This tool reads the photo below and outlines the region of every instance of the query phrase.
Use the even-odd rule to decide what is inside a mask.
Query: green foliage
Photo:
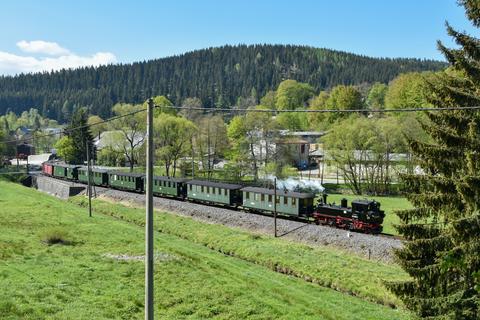
[[[0,155],[4,155],[7,148],[7,147],[6,143],[2,143],[0,142]],[[2,129],[0,127],[0,141],[3,141],[6,140],[6,135]],[[3,165],[2,160],[3,160],[1,156],[0,159],[0,166],[2,166]]]
[[[385,96],[385,106],[388,108],[398,109],[427,107],[429,105],[427,101],[428,90],[427,87],[427,79],[432,75],[427,73],[406,73],[398,76],[392,81]]]
[[[278,110],[294,110],[298,108],[302,108],[306,106],[307,101],[313,96],[314,92],[313,88],[308,84],[304,83],[300,83],[294,80],[283,80],[279,85],[276,91],[275,98],[275,105]]]
[[[145,137],[146,117],[146,112],[141,112],[139,111],[145,109],[143,105],[120,104],[115,104],[112,109],[116,116],[120,116],[129,114],[134,112],[136,113],[123,117],[111,122],[111,129],[121,133],[114,143],[114,146],[117,146],[117,150],[121,150],[128,161],[130,167],[130,171],[133,171],[133,167],[138,161],[138,149],[142,146]]]
[[[90,129],[93,136],[96,137],[101,133],[108,130],[108,124],[106,123],[102,123],[103,119],[100,117],[96,115],[92,115],[88,117],[88,119],[87,123],[91,126]]]
[[[377,59],[336,51],[302,46],[282,45],[246,45],[228,46],[198,50],[177,56],[137,63],[83,68],[76,70],[64,70],[47,73],[31,74],[0,78],[0,113],[5,113],[8,108],[18,114],[36,105],[42,115],[66,123],[76,106],[89,106],[90,110],[103,118],[109,118],[112,113],[111,106],[120,102],[139,104],[143,103],[147,97],[156,94],[166,95],[175,105],[180,105],[187,97],[198,97],[206,107],[234,105],[239,97],[252,97],[252,90],[256,97],[261,97],[273,90],[285,79],[290,79],[311,84],[316,92],[342,84],[360,84],[368,82],[376,82],[387,83],[402,72],[434,70],[444,69],[445,64],[441,62],[416,59]]]
[[[264,106],[270,109],[274,109],[276,108],[275,101],[275,95],[276,95],[275,91],[271,90],[270,90],[262,97],[260,101],[260,105]]]
[[[115,145],[111,146],[107,146],[103,148],[99,151],[98,156],[97,163],[100,165],[107,166],[111,166],[115,167],[120,166],[124,166],[125,164],[125,158],[122,151],[119,150],[114,147]]]
[[[274,120],[270,113],[249,111],[243,116],[237,116],[232,119],[228,127],[227,134],[232,148],[228,154],[228,158],[242,168],[248,168],[250,163],[251,173],[256,181],[259,175],[259,170],[262,164],[266,165],[269,162],[275,157],[275,150],[273,149],[274,141],[278,136],[278,130],[279,126],[278,121]],[[257,106],[256,109],[265,109],[265,106]],[[262,148],[261,152],[255,148]]]
[[[218,116],[204,116],[197,121],[197,125],[198,129],[196,133],[192,138],[193,145],[192,146],[192,154],[196,152],[197,158],[201,160],[202,170],[207,173],[207,178],[212,176],[214,162],[222,158],[228,147],[227,129],[224,121],[222,117],[217,115]]]
[[[76,164],[82,164],[86,161],[87,155],[87,144],[88,144],[90,155],[90,159],[94,159],[96,155],[93,144],[93,139],[92,135],[88,126],[88,112],[86,108],[78,108],[73,114],[69,125],[66,129],[68,137],[72,140],[73,149],[73,153],[72,157],[69,162]]]
[[[388,90],[388,86],[382,83],[381,83],[376,82],[371,88],[366,99],[366,103],[369,109],[376,110],[383,109],[385,105],[385,97]]]
[[[363,109],[364,105],[361,94],[354,86],[339,85],[333,88],[325,104],[326,109],[335,110],[342,110]],[[345,113],[329,113],[327,117],[329,122],[331,123],[338,119],[344,118],[349,115]]]
[[[279,127],[283,129],[287,129],[293,131],[302,131],[307,130],[309,126],[308,123],[308,117],[306,113],[298,113],[282,112],[277,115],[276,120]]]
[[[62,158],[65,162],[70,163],[74,162],[75,161],[76,153],[76,147],[74,142],[73,139],[68,136],[64,136],[57,141],[54,146],[57,151],[58,156]]]
[[[171,108],[166,108],[173,105],[173,104],[167,97],[163,96],[157,96],[153,98],[153,102],[156,107],[154,110],[154,117],[158,117],[160,114],[164,113],[174,115],[176,114],[176,110]],[[146,101],[143,105],[146,109],[147,105],[147,102]]]
[[[326,121],[329,115],[325,113],[308,113],[308,123],[310,128],[314,130],[320,130],[326,128]],[[325,110],[326,108],[329,95],[326,91],[322,91],[318,96],[316,96],[311,100],[309,110]]]
[[[352,191],[356,194],[368,193],[372,194],[384,194],[389,192],[393,170],[391,162],[391,154],[405,151],[407,143],[402,130],[402,123],[396,117],[378,118],[368,118],[357,115],[353,115],[348,118],[337,123],[322,140],[329,156],[342,173]]]
[[[194,108],[203,108],[203,106],[202,101],[198,98],[195,97],[194,98],[190,98],[190,97],[185,99],[182,103],[182,108],[188,108],[180,110],[180,115],[187,119],[191,121],[195,121],[200,118],[203,113],[201,110],[197,110]]]
[[[411,310],[421,317],[432,319],[479,319],[480,315],[479,274],[480,269],[479,240],[480,159],[478,155],[480,136],[480,113],[461,110],[427,113],[428,121],[423,126],[430,139],[429,141],[410,141],[410,147],[424,172],[423,175],[404,174],[403,179],[408,191],[407,197],[416,208],[398,212],[401,222],[398,227],[398,231],[407,241],[397,255],[402,267],[411,276],[411,280],[391,283],[390,288],[405,304]],[[447,25],[447,30],[461,48],[449,49],[439,42],[439,47],[453,68],[429,78],[426,88],[431,92],[427,96],[427,102],[437,107],[460,107],[480,105],[480,98],[477,94],[480,90],[480,40],[466,34],[457,32]],[[479,27],[480,14],[478,1],[460,1],[465,7],[468,17]]]
[[[155,152],[157,158],[163,162],[165,166],[167,176],[175,176],[178,162],[179,159],[187,154],[191,149],[192,138],[197,129],[193,123],[185,118],[167,114],[163,114],[154,119],[154,130]],[[173,170],[170,172],[171,166]]]

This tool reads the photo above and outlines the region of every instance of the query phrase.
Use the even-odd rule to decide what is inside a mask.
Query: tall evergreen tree
[[[396,253],[403,268],[412,278],[408,281],[389,284],[393,292],[401,298],[407,307],[422,317],[433,319],[479,319],[480,239],[480,219],[478,210],[480,203],[480,112],[468,110],[428,112],[429,122],[424,125],[426,131],[432,139],[431,143],[411,141],[411,149],[424,171],[425,175],[405,175],[403,178],[409,191],[408,198],[414,205],[415,209],[398,212],[402,222],[397,229],[407,240],[403,248]],[[435,79],[430,81],[430,91],[429,102],[438,107],[463,107],[480,105],[480,40],[465,33],[457,32],[447,24],[448,34],[453,37],[459,46],[459,49],[449,49],[439,42],[439,48],[451,65],[450,69],[442,73]],[[476,0],[463,0],[458,2],[465,7],[469,19],[475,27],[480,27],[480,2]]]
[[[66,127],[67,134],[73,141],[75,149],[73,159],[71,162],[74,164],[83,164],[87,159],[87,143],[89,146],[90,154],[90,158],[94,159],[95,152],[94,151],[93,138],[89,127],[88,126],[88,112],[86,108],[82,107],[75,110],[72,116],[70,124]]]

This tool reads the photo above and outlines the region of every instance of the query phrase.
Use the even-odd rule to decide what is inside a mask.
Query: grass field
[[[89,218],[86,210],[77,204],[65,202],[11,183],[0,182],[0,304],[1,319],[139,319],[143,317],[143,261],[120,261],[105,255],[126,255],[134,257],[141,255],[144,249],[143,229],[139,220],[141,210],[130,209],[102,202],[95,202],[94,218]],[[191,220],[165,214],[156,216],[158,230],[155,234],[156,253],[162,258],[155,264],[155,311],[158,318],[177,319],[192,318],[247,319],[408,319],[409,315],[401,309],[393,309],[311,283],[297,277],[284,275],[250,259],[243,259],[237,250],[245,250],[245,256],[262,254],[260,249],[266,246],[285,259],[295,247],[283,240],[254,236],[233,230],[223,242],[210,233],[217,232],[219,237],[227,234],[211,227],[227,228],[199,223]],[[321,265],[321,260],[335,261],[334,252],[320,252],[304,246],[296,255],[301,262]],[[380,265],[380,269],[372,269],[371,277],[379,270],[399,278],[397,266]],[[49,245],[45,241],[58,237],[64,240],[64,244]],[[362,261],[353,259],[345,262],[345,270],[354,269],[354,264]],[[343,271],[341,263],[331,267],[340,278]],[[365,279],[351,279],[360,285],[368,285]],[[219,252],[221,246],[227,250],[228,243],[232,252]],[[246,244],[257,243],[257,247],[242,248]],[[337,260],[343,259],[343,253],[337,253]],[[191,230],[194,222],[200,230]],[[372,267],[376,264],[362,259]]]
[[[394,227],[394,225],[399,223],[400,221],[397,215],[393,211],[397,210],[408,209],[413,208],[411,204],[406,198],[402,197],[373,196],[375,197],[368,197],[368,199],[374,199],[381,203],[381,207],[385,212],[386,215],[384,220],[383,229],[383,233],[394,234],[399,234]],[[341,199],[345,198],[349,201],[349,205],[352,200],[361,199],[366,198],[362,196],[353,195],[337,194],[329,194],[328,198],[328,202],[340,204]]]

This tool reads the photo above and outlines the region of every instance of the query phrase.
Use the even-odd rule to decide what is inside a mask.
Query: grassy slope
[[[120,262],[102,256],[106,253],[140,255],[143,251],[143,229],[134,224],[124,222],[107,216],[96,214],[94,218],[88,218],[85,210],[79,207],[13,184],[0,182],[0,284],[0,313],[3,319],[95,319],[110,318],[125,319],[142,318],[143,309],[143,262]],[[203,246],[170,234],[155,232],[156,248],[177,258],[157,263],[155,271],[156,312],[159,317],[174,319],[183,318],[207,318],[212,317],[236,319],[244,318],[269,319],[277,318],[294,319],[402,319],[408,316],[401,311],[391,309],[271,271],[266,268],[233,257],[229,257]],[[67,231],[75,245],[58,245],[48,246],[41,241],[43,233],[53,227]]]
[[[189,241],[201,244],[214,250],[265,266],[271,269],[296,276],[321,285],[364,298],[368,300],[387,305],[397,305],[398,301],[383,285],[383,281],[405,279],[405,275],[397,265],[389,265],[367,260],[331,247],[313,247],[267,236],[260,236],[243,231],[213,224],[207,224],[190,219],[169,214],[158,214],[155,219],[155,227],[162,232],[181,237]],[[132,208],[95,199],[94,206],[96,212],[114,216],[141,225],[144,221],[144,209]],[[71,200],[83,206],[87,205],[86,198],[78,197]]]
[[[385,212],[386,214],[383,226],[384,226],[383,232],[390,234],[398,234],[394,227],[394,225],[400,222],[400,221],[397,215],[392,212],[395,210],[399,210],[413,208],[409,201],[405,198],[401,197],[386,197],[376,196],[374,197],[367,197],[370,199],[374,199],[381,203],[381,207]],[[364,197],[355,195],[333,194],[329,194],[328,198],[328,202],[332,203],[335,202],[340,205],[340,199],[345,198],[349,201],[349,205],[352,200],[365,198]]]

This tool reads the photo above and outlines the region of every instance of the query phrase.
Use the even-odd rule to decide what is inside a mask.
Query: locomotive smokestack
[[[327,204],[327,194],[325,193],[322,194],[323,199],[323,203],[326,204]]]
[[[348,202],[346,198],[342,198],[344,199],[341,199],[341,207],[343,208],[347,208],[348,206]]]

